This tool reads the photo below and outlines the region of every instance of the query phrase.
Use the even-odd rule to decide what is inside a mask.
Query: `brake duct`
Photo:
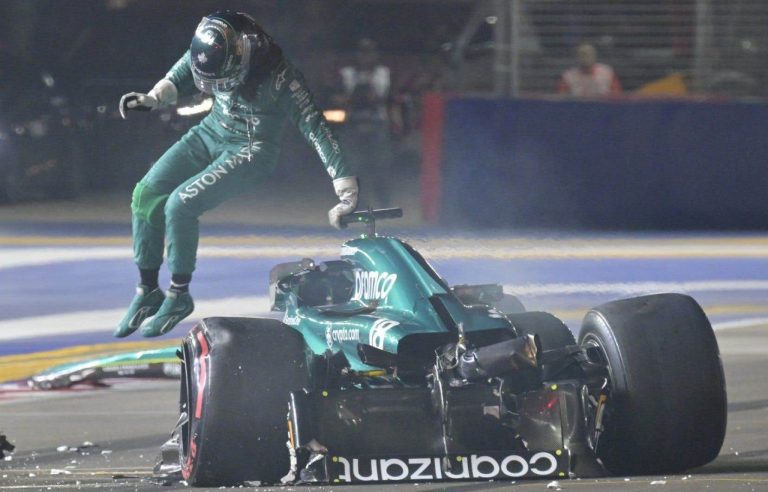
[[[540,345],[534,335],[525,335],[520,337],[475,349],[470,349],[460,354],[457,353],[456,368],[457,374],[463,379],[470,380],[476,380],[493,377],[527,368],[536,368],[539,364]],[[457,344],[457,349],[461,347],[461,344]]]

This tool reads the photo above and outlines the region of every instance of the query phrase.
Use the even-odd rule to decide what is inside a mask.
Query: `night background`
[[[768,12],[761,2],[739,1],[728,7],[723,2],[685,0],[642,4],[555,0],[512,2],[442,0],[250,1],[241,2],[108,0],[25,1],[5,0],[1,8],[0,137],[4,140],[0,192],[6,202],[76,197],[93,192],[129,190],[156,158],[203,115],[180,116],[173,107],[121,122],[116,106],[122,93],[149,90],[188,47],[194,27],[203,15],[222,8],[250,12],[305,74],[319,104],[326,109],[337,109],[341,88],[339,69],[354,62],[357,43],[366,37],[378,44],[379,61],[391,69],[391,82],[386,104],[391,117],[387,131],[390,169],[402,177],[398,186],[430,223],[489,225],[467,212],[463,195],[487,194],[494,206],[509,208],[500,225],[530,227],[684,229],[730,228],[763,229],[768,213],[760,198],[743,198],[765,185],[765,110],[768,36],[764,27]],[[561,74],[575,63],[575,47],[587,41],[597,48],[597,60],[613,67],[621,86],[621,94],[587,99],[562,94]],[[308,183],[307,194],[324,178],[310,148],[295,131],[288,131],[274,183]],[[445,105],[445,119],[424,111],[424,94],[437,94]],[[597,181],[606,193],[602,207],[585,198]],[[200,103],[201,96],[180,101],[180,106]],[[661,188],[669,190],[649,201],[648,194]],[[424,132],[433,135],[436,128],[441,137],[426,142]],[[389,184],[366,182],[366,190]],[[335,124],[338,133],[345,138],[344,124]],[[508,101],[482,106],[489,99]],[[466,188],[468,179],[481,188]]]

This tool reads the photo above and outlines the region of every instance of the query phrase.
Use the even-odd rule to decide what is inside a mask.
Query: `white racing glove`
[[[354,212],[357,206],[358,196],[358,185],[356,177],[353,176],[349,177],[338,178],[333,181],[335,192],[341,202],[328,211],[328,216],[330,224],[337,229],[341,229],[341,217],[350,213]]]
[[[178,93],[174,84],[169,79],[161,79],[147,94],[134,92],[123,95],[120,101],[119,110],[122,118],[126,119],[126,112],[130,110],[143,111],[148,111],[153,109],[166,107],[176,103],[178,98]]]

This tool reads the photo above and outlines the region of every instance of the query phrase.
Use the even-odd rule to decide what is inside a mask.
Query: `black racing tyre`
[[[725,381],[717,342],[709,321],[698,303],[689,296],[678,294],[658,294],[610,302],[592,309],[585,316],[579,338],[580,345],[593,348],[587,352],[608,365],[609,373],[609,393],[604,420],[605,429],[598,441],[597,454],[608,471],[616,475],[672,473],[707,464],[718,455],[725,435],[727,407]]]
[[[289,455],[287,445],[287,417],[289,393],[309,386],[308,353],[303,337],[300,333],[276,320],[245,318],[207,318],[200,322],[185,338],[182,346],[183,356],[180,403],[182,416],[187,415],[186,421],[182,418],[179,440],[183,477],[192,486],[217,486],[241,484],[246,481],[276,482],[289,471]]]
[[[506,314],[522,313],[526,312],[526,309],[522,302],[519,299],[519,298],[513,295],[504,293],[502,299],[498,301],[493,303],[493,307]]]
[[[513,325],[518,336],[530,334],[537,334],[541,343],[541,349],[544,351],[556,349],[571,345],[576,345],[575,339],[569,328],[559,319],[550,313],[542,312],[526,312],[522,313],[507,314],[507,317]]]

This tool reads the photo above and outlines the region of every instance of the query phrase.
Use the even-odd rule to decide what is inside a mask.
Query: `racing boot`
[[[143,321],[156,313],[164,302],[165,296],[160,288],[156,288],[148,292],[148,288],[143,285],[139,285],[136,290],[136,294],[128,309],[127,313],[118,325],[113,334],[116,337],[121,338],[129,335],[139,328]]]
[[[192,313],[194,309],[194,303],[192,298],[188,291],[178,291],[170,288],[166,293],[165,299],[155,317],[146,325],[142,327],[141,332],[144,337],[154,337],[162,335],[168,332],[172,329],[181,321]]]

